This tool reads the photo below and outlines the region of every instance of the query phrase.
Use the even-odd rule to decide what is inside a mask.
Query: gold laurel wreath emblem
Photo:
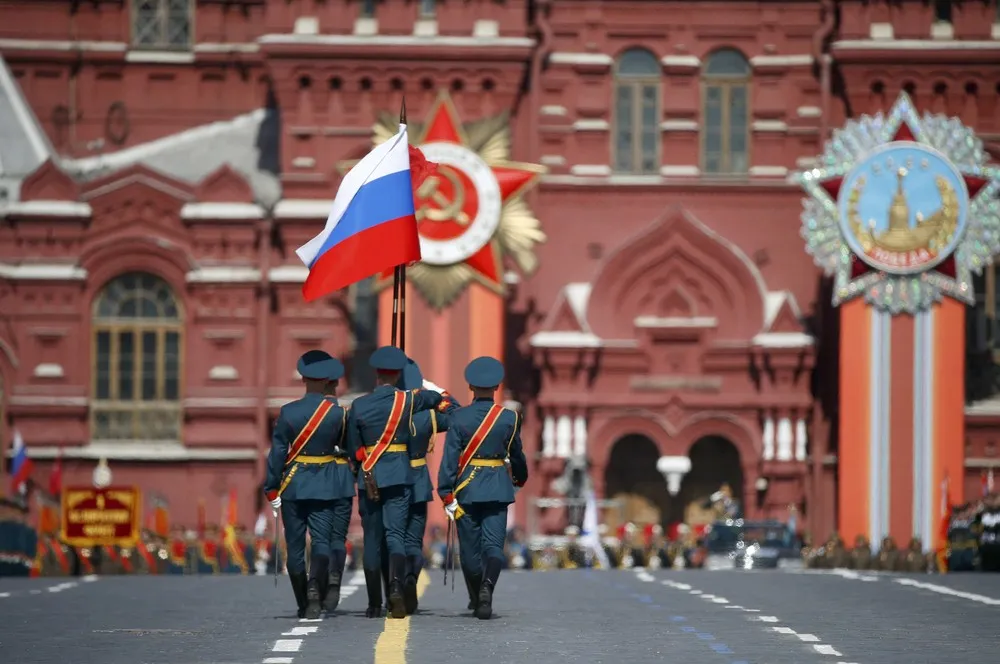
[[[538,220],[523,199],[523,193],[533,185],[529,184],[504,202],[497,231],[487,246],[492,245],[497,264],[502,274],[504,256],[509,256],[523,273],[529,275],[535,272],[539,262],[534,247],[547,239]],[[462,262],[454,265],[440,266],[419,263],[407,268],[407,277],[432,308],[439,311],[451,304],[471,282],[476,281],[501,295],[505,293],[505,285],[493,283]],[[509,115],[505,113],[498,116],[462,125],[459,129],[465,137],[465,148],[475,153],[490,167],[507,167],[544,173],[547,169],[541,166],[510,161],[510,138]],[[381,113],[373,129],[373,145],[379,145],[398,133],[398,118],[390,113]],[[446,213],[455,205],[445,205],[440,209],[427,208],[423,213],[428,219],[442,221],[442,208]],[[422,137],[425,130],[423,124],[408,123],[409,135]],[[441,204],[434,197],[434,192],[429,190],[417,194]],[[462,220],[448,215],[446,220],[453,220],[464,226]],[[375,286],[381,289],[389,284],[387,280]],[[419,147],[422,141],[412,143]],[[441,103],[451,103],[446,98]]]

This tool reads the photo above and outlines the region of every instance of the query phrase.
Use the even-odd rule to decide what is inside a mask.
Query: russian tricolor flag
[[[27,481],[29,479],[32,469],[32,461],[27,455],[26,447],[19,431],[15,429],[13,439],[13,457],[11,474],[12,488],[14,493],[24,493]]]
[[[421,171],[427,164],[418,150],[409,146],[406,125],[401,124],[398,134],[376,147],[346,174],[337,193],[324,231],[295,251],[310,271],[303,288],[305,301],[312,301],[394,267],[419,261],[421,257],[411,178],[411,152],[414,153],[414,167]]]

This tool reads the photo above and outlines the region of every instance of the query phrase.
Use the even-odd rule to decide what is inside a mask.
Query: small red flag
[[[414,191],[416,191],[426,178],[433,174],[437,171],[438,164],[428,160],[419,148],[409,145],[410,168],[411,180]]]

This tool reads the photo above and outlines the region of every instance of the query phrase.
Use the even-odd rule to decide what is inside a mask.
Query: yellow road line
[[[374,664],[406,664],[406,645],[410,628],[410,615],[400,619],[386,618],[384,628],[375,645],[374,658]],[[430,584],[429,575],[425,569],[418,578],[417,589],[417,597],[421,597],[426,589]]]

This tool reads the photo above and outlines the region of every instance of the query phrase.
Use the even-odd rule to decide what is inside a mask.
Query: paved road
[[[1000,619],[1000,575],[891,575],[845,572],[756,572],[580,571],[505,573],[500,579],[493,621],[481,622],[468,615],[461,578],[451,593],[438,571],[422,579],[421,612],[405,621],[364,619],[366,599],[360,575],[350,578],[338,615],[311,623],[294,618],[286,577],[275,590],[271,577],[89,577],[81,579],[0,579],[0,661],[27,664],[275,664],[424,664],[491,661],[508,664],[571,660],[583,664],[616,664],[670,661],[697,664],[938,664],[944,661],[993,661],[992,646]]]

